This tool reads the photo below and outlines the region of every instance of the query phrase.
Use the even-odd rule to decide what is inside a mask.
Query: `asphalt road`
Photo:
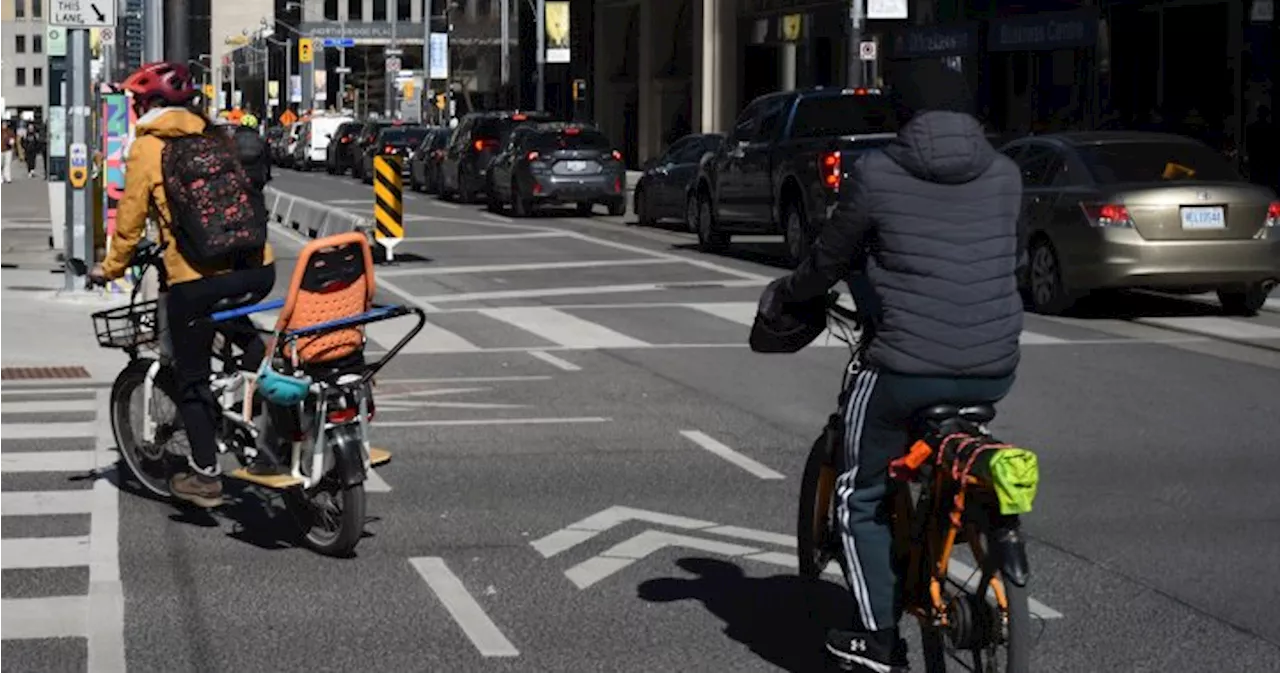
[[[431,323],[382,376],[374,442],[394,452],[370,496],[368,532],[353,560],[324,559],[294,546],[278,512],[256,490],[231,487],[238,500],[212,517],[193,516],[127,491],[119,496],[119,565],[125,600],[124,643],[132,671],[822,671],[822,628],[850,620],[851,607],[841,582],[802,583],[789,566],[800,472],[808,447],[833,405],[846,352],[834,340],[792,356],[756,356],[743,345],[759,286],[781,273],[777,242],[750,242],[719,258],[694,252],[689,234],[625,226],[614,218],[543,217],[518,221],[411,194],[397,265],[379,268],[382,299],[426,306]],[[1068,318],[1028,317],[1019,380],[993,427],[1000,436],[1039,452],[1043,477],[1035,513],[1027,516],[1036,610],[1044,617],[1034,656],[1039,671],[1280,671],[1280,610],[1272,559],[1280,557],[1274,463],[1280,426],[1280,312],[1245,320],[1221,317],[1204,301],[1128,294],[1096,300]],[[10,640],[10,599],[91,593],[86,569],[10,566],[11,539],[92,536],[91,516],[76,513],[4,518],[5,671],[93,670],[84,638]],[[10,404],[40,399],[4,388],[4,454],[92,449],[92,395],[59,395],[86,410]],[[275,188],[368,214],[372,189],[347,178],[279,171]],[[92,487],[42,472],[15,473],[5,461],[4,492]],[[39,431],[74,422],[85,436],[51,440]],[[391,323],[371,336],[380,349],[390,347],[399,334]],[[275,241],[287,261],[300,242],[279,231]]]

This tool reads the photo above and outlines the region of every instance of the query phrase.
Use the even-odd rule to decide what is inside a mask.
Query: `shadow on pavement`
[[[1167,296],[1128,291],[1096,291],[1079,300],[1063,316],[1082,320],[1156,318],[1224,316],[1222,309],[1215,301],[1205,301],[1174,296]]]
[[[663,578],[646,581],[638,587],[638,597],[650,602],[698,600],[713,614],[725,622],[725,634],[748,647],[765,660],[788,671],[810,671],[839,670],[829,665],[824,648],[826,629],[853,623],[852,602],[846,590],[831,582],[810,580],[794,575],[777,575],[765,578],[747,578],[739,566],[725,561],[706,558],[684,558],[677,561],[677,566],[697,576],[693,578]]]

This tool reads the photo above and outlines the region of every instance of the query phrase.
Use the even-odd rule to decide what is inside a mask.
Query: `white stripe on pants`
[[[857,458],[868,405],[878,378],[878,372],[873,369],[864,369],[858,373],[854,381],[845,413],[845,448],[846,471],[840,475],[837,490],[837,515],[840,519],[842,539],[848,572],[846,578],[857,602],[862,623],[869,632],[879,630],[870,601],[870,592],[861,566],[852,532],[851,514],[847,504],[854,489],[858,468]]]

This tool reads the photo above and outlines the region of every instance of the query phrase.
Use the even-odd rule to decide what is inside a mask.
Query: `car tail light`
[[[622,160],[622,155],[619,151],[615,150],[611,154],[612,158],[616,161],[621,162]]]
[[[566,135],[573,136],[580,135],[581,129],[574,127],[564,129],[563,133]]]
[[[523,114],[515,114],[511,117],[513,121],[524,121],[528,119],[527,115]]]
[[[622,192],[622,183],[621,178],[615,178],[614,185],[614,192]]]
[[[526,154],[526,160],[531,162],[537,160],[540,156],[537,151],[531,151]]]
[[[542,194],[542,188],[540,184],[535,181],[532,186],[532,194],[537,195]]]
[[[393,154],[396,152],[396,148],[391,145],[386,145],[384,148],[384,153],[389,154]]]
[[[340,139],[340,143],[345,144],[349,143],[351,139],[350,137],[345,136]]]
[[[1267,227],[1280,227],[1280,201],[1275,201],[1270,203],[1267,212],[1267,217],[1265,223]]]
[[[819,158],[819,171],[823,185],[832,191],[838,192],[840,184],[841,160],[841,156],[839,151],[823,152]]]
[[[1133,228],[1133,222],[1127,209],[1124,205],[1116,204],[1098,204],[1082,203],[1081,207],[1091,226],[1102,228]]]
[[[482,151],[487,147],[496,148],[498,144],[497,140],[489,139],[479,139],[473,142],[473,146],[476,151]]]

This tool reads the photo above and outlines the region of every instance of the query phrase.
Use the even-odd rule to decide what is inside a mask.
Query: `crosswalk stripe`
[[[92,399],[81,399],[79,400],[52,400],[13,402],[6,402],[0,403],[0,413],[6,414],[27,413],[55,413],[92,412],[96,411],[96,401]]]
[[[87,472],[95,469],[99,465],[94,451],[58,451],[24,452],[5,451],[0,453],[0,473],[37,472]]]
[[[0,569],[26,569],[85,566],[89,564],[90,554],[89,536],[69,537],[7,538],[0,541]]]
[[[1068,340],[1023,330],[1019,337],[1020,344],[1025,345],[1038,345],[1066,343]]]
[[[4,640],[86,637],[88,633],[89,609],[89,596],[56,596],[50,597],[15,599],[4,599],[0,602],[3,636]]]
[[[88,489],[78,489],[76,490],[42,491],[6,491],[0,494],[0,514],[7,516],[23,516],[91,513],[93,491]]]
[[[522,329],[563,347],[582,348],[614,348],[645,347],[650,344],[625,335],[608,328],[556,309],[541,307],[516,307],[514,308],[482,309],[479,313]]]
[[[1222,317],[1171,317],[1167,318],[1137,318],[1135,322],[1157,326],[1162,326],[1188,332],[1198,333],[1221,338],[1234,339],[1280,339],[1280,328]]]
[[[0,424],[0,439],[14,440],[31,439],[56,439],[89,438],[96,436],[96,424],[92,422],[74,422],[72,423],[6,423]]]
[[[458,335],[427,321],[420,332],[403,348],[402,353],[429,353],[471,351],[479,351],[479,347]],[[412,326],[412,320],[402,319],[395,319],[366,324],[366,336],[380,346],[388,350],[404,337]]]

